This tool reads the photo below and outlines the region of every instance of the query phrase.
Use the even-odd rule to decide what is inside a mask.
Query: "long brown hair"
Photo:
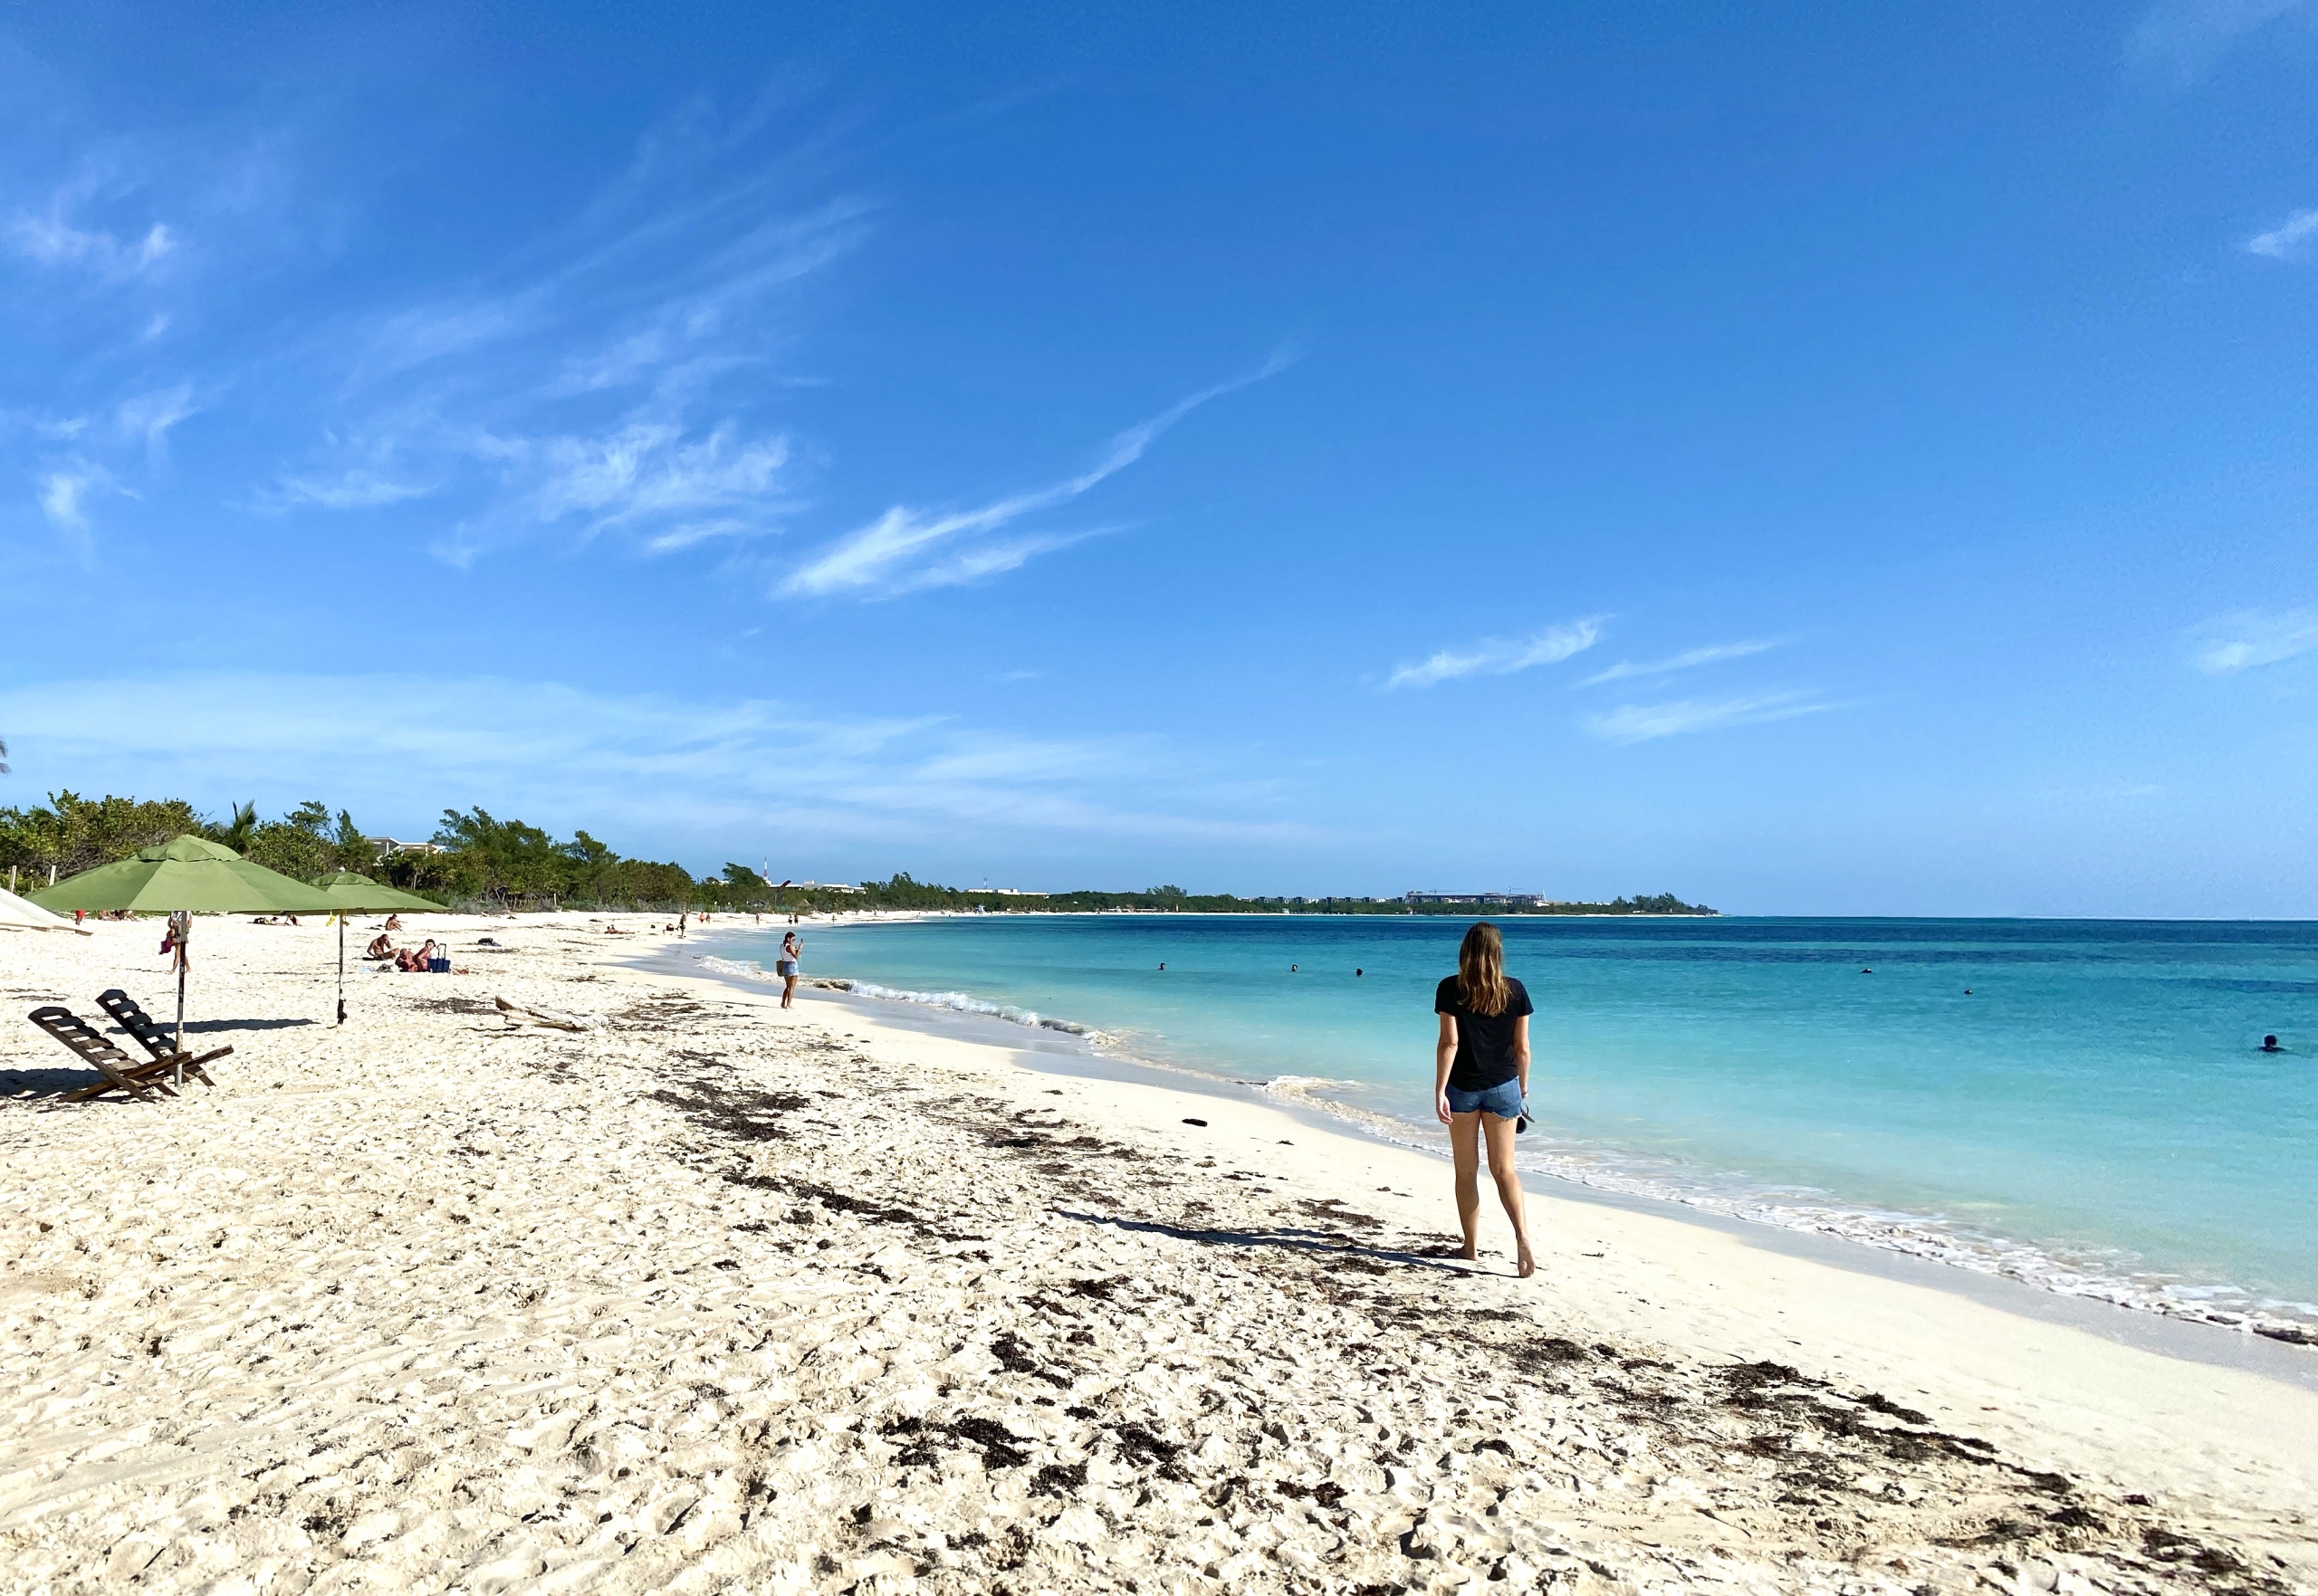
[[[1499,930],[1489,922],[1473,923],[1463,938],[1459,953],[1459,989],[1463,1004],[1476,1015],[1493,1017],[1502,1013],[1510,1001],[1510,993],[1503,968],[1503,945]]]

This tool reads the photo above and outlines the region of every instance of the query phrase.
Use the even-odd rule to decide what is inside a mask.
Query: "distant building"
[[[795,890],[813,892],[825,892],[858,894],[867,890],[861,886],[840,884],[821,884],[810,881],[790,883]]]
[[[1404,894],[1403,901],[1412,904],[1472,904],[1477,906],[1537,907],[1551,902],[1541,894],[1511,893],[1455,893],[1411,891]]]
[[[431,855],[448,852],[446,848],[430,842],[406,842],[388,836],[366,836],[363,841],[373,849],[376,857],[380,860],[402,855]]]

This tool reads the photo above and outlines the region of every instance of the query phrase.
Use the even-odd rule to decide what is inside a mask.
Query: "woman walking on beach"
[[[799,977],[801,956],[801,941],[795,932],[785,932],[776,964],[776,973],[783,979],[783,989],[781,1008],[793,1008],[793,997]]]
[[[1504,975],[1502,938],[1497,927],[1486,922],[1470,926],[1461,945],[1458,973],[1441,981],[1437,989],[1436,1114],[1451,1132],[1456,1197],[1464,1238],[1463,1257],[1477,1259],[1480,1145],[1485,1138],[1489,1166],[1515,1232],[1519,1276],[1529,1277],[1536,1268],[1526,1226],[1524,1199],[1514,1161],[1517,1124],[1526,1114],[1526,1087],[1531,1062],[1528,1024],[1534,1008],[1521,982]]]

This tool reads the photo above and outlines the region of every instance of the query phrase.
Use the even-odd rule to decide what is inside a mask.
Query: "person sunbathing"
[[[382,929],[388,932],[403,929],[398,914],[390,914]]]
[[[395,951],[389,935],[383,932],[369,943],[364,955],[365,959],[378,960],[391,958]]]
[[[407,972],[429,972],[435,948],[435,942],[429,938],[417,951],[407,949],[398,951],[394,956],[397,969]]]

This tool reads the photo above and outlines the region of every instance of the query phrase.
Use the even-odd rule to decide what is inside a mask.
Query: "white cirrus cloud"
[[[2246,610],[2215,616],[2192,632],[2190,660],[2194,667],[2208,674],[2225,676],[2291,659],[2318,649],[2318,607],[2281,611]]]
[[[273,490],[260,497],[260,507],[277,511],[296,505],[309,504],[330,510],[352,510],[377,507],[422,496],[435,491],[435,484],[403,481],[366,469],[352,468],[328,477],[283,476]]]
[[[481,303],[420,306],[388,316],[370,334],[369,344],[349,379],[350,386],[359,386],[508,337],[523,327],[541,294],[535,290],[509,295],[503,300]]]
[[[84,495],[99,478],[86,466],[77,470],[67,469],[50,472],[38,480],[40,503],[44,514],[58,530],[75,535],[86,534],[90,527],[83,503]]]
[[[1073,501],[1140,459],[1156,438],[1196,407],[1274,375],[1290,363],[1285,355],[1276,356],[1255,372],[1200,390],[1114,437],[1093,467],[1062,481],[963,511],[937,511],[899,505],[832,543],[788,576],[778,591],[791,597],[884,596],[926,587],[955,584],[1020,566],[1031,557],[1085,540],[1090,532],[1048,533],[982,543],[972,542],[1022,518]],[[952,546],[963,540],[972,546],[953,553]]]
[[[9,227],[8,239],[19,253],[41,264],[55,267],[84,266],[109,279],[134,277],[176,252],[178,241],[165,224],[154,223],[142,236],[126,241],[104,230],[76,227],[63,218],[61,201],[45,215],[19,215]]]
[[[191,673],[0,686],[0,712],[18,769],[33,780],[70,779],[94,790],[186,798],[203,808],[254,795],[268,811],[317,795],[390,832],[426,832],[445,808],[479,806],[564,832],[585,827],[628,854],[656,858],[675,850],[710,863],[777,836],[790,847],[838,848],[890,870],[919,848],[978,849],[1007,837],[1024,848],[1105,841],[1193,840],[1267,849],[1321,840],[1276,785],[1160,737],[1044,737],[939,717],[851,716],[768,700],[594,692],[565,683],[511,677],[270,673]],[[118,727],[141,727],[127,743]]]
[[[548,225],[503,263],[481,263],[403,302],[330,314],[307,330],[294,349],[292,377],[318,384],[312,435],[282,454],[252,500],[259,509],[368,511],[426,495],[431,552],[455,566],[552,533],[580,543],[617,533],[645,557],[663,557],[778,531],[794,508],[788,488],[792,449],[785,425],[762,420],[772,399],[809,379],[784,370],[804,309],[790,291],[842,259],[868,234],[869,205],[851,196],[813,193],[827,181],[828,164],[774,141],[771,112],[760,104],[728,117],[703,100],[646,136],[652,181],[621,179],[560,225]]]
[[[1460,648],[1444,648],[1421,661],[1396,666],[1384,683],[1385,690],[1429,686],[1446,681],[1479,674],[1500,675],[1561,662],[1594,645],[1601,636],[1604,617],[1593,616],[1550,627],[1522,639],[1488,639]]]
[[[2251,253],[2280,260],[2296,258],[2318,243],[2318,207],[2295,212],[2275,227],[2249,238],[2244,247]]]
[[[1810,692],[1784,691],[1710,700],[1685,700],[1646,704],[1628,704],[1584,718],[1581,723],[1591,734],[1614,742],[1629,743],[1736,726],[1781,721],[1825,712],[1838,707]]]
[[[1703,665],[1762,654],[1785,644],[1786,638],[1748,640],[1698,647],[1660,660],[1638,663],[1623,660],[1581,681],[1577,686],[1592,686],[1615,681],[1667,674]]]
[[[788,444],[779,436],[744,441],[731,424],[718,425],[704,437],[687,439],[681,426],[665,420],[635,420],[595,437],[560,436],[536,440],[528,450],[542,474],[528,496],[526,512],[543,526],[577,515],[589,536],[620,525],[675,522],[647,543],[664,551],[717,536],[765,530],[775,507],[767,502],[789,454]],[[744,521],[726,514],[710,521],[698,518],[738,508],[752,511]]]
[[[2160,0],[2135,25],[2128,43],[2128,55],[2137,62],[2166,71],[2182,84],[2193,81],[2237,43],[2287,14],[2302,9],[2309,0]]]
[[[92,565],[96,548],[89,511],[89,501],[94,493],[114,493],[133,498],[139,496],[101,465],[76,455],[34,475],[34,486],[42,512],[81,563]]]
[[[133,395],[120,403],[115,416],[121,433],[143,441],[150,461],[158,465],[166,460],[168,431],[200,410],[201,406],[194,402],[192,385],[181,382],[170,387]]]

